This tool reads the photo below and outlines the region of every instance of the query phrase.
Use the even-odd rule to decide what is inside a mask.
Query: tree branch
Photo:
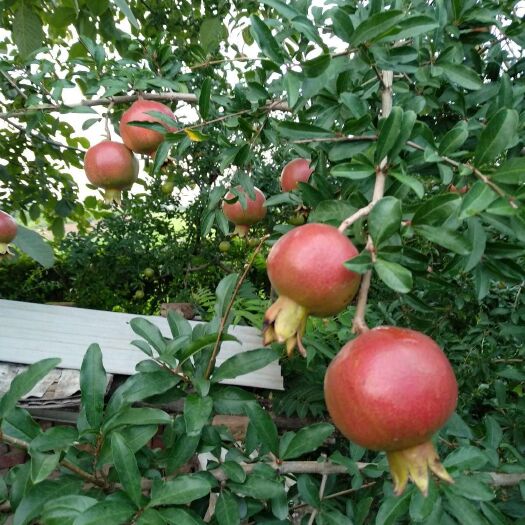
[[[208,379],[213,371],[217,355],[220,349],[222,335],[228,318],[239,290],[255,260],[255,259],[269,235],[262,237],[258,245],[255,249],[250,259],[246,265],[243,273],[237,281],[231,299],[221,320],[215,344],[205,374],[205,379]]]
[[[363,277],[358,296],[357,304],[352,326],[352,331],[358,335],[368,330],[365,318],[372,271],[368,270]],[[381,95],[382,103],[382,114],[383,118],[387,118],[391,112],[392,106],[392,95],[393,71],[384,71],[381,73],[382,87],[382,91]],[[372,199],[370,205],[369,213],[375,204],[383,197],[386,180],[387,157],[384,157],[376,169],[376,177]],[[371,253],[374,260],[375,250],[371,236],[369,235],[365,249]],[[352,220],[351,216],[348,220]]]

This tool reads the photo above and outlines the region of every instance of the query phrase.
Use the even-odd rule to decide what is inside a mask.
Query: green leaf
[[[314,210],[312,210],[308,218],[309,222],[334,224],[338,226],[342,221],[358,210],[347,201],[341,200],[323,200],[318,204]]]
[[[474,182],[474,184],[464,196],[458,219],[462,220],[477,215],[485,210],[492,202],[498,198],[497,194],[486,184],[481,181]]]
[[[335,35],[345,42],[350,44],[354,30],[354,28],[350,18],[344,10],[340,8],[334,8],[331,12],[331,16],[333,24],[333,28]]]
[[[293,108],[297,102],[299,98],[299,91],[301,84],[301,80],[299,76],[296,72],[288,70],[283,78],[283,82],[287,95],[287,101],[290,108]]]
[[[130,326],[135,333],[143,338],[160,354],[166,350],[166,342],[159,328],[151,322],[143,318],[135,318],[130,321]]]
[[[462,202],[461,198],[459,195],[448,193],[449,194],[439,195],[428,200],[421,204],[417,209],[412,220],[412,225],[427,224],[437,224],[442,225],[448,219],[455,214]]]
[[[161,410],[152,408],[127,408],[120,411],[104,423],[103,430],[106,433],[116,428],[129,425],[133,426],[152,425],[166,425],[171,423],[172,419],[167,413]]]
[[[317,77],[324,73],[325,70],[329,67],[331,60],[330,54],[322,54],[314,58],[306,61],[302,63],[302,67],[304,74],[308,77]]]
[[[85,411],[86,418],[91,428],[96,429],[100,427],[102,421],[104,410],[104,400],[107,384],[106,372],[103,365],[101,348],[98,344],[92,344],[88,349],[85,355],[81,366],[80,375],[80,382],[82,405]]]
[[[214,405],[216,412],[229,415],[245,415],[245,406],[249,403],[255,403],[256,399],[253,394],[241,388],[230,386],[226,387],[222,386],[218,386],[212,389],[211,395],[214,401]]]
[[[488,525],[488,523],[474,505],[464,498],[453,494],[448,490],[446,490],[447,509],[451,512],[451,514],[457,518],[462,525]]]
[[[114,465],[119,477],[120,482],[124,490],[136,506],[138,508],[140,508],[142,499],[141,484],[141,476],[134,453],[129,447],[120,433],[114,432],[111,436],[111,447]]]
[[[42,523],[46,525],[72,525],[76,517],[97,503],[97,500],[91,497],[83,496],[74,494],[55,498],[47,502],[44,507],[42,513]]]
[[[45,453],[32,451],[31,454],[31,480],[34,485],[38,484],[45,480],[57,467],[60,460],[60,452],[50,453]]]
[[[402,216],[401,201],[392,196],[382,197],[373,207],[368,219],[369,232],[374,242],[374,245],[378,248],[393,235],[399,231],[401,224]]]
[[[23,0],[14,14],[12,30],[12,35],[13,41],[17,47],[20,55],[23,59],[28,58],[31,54],[42,46],[44,41],[45,36],[42,26],[42,22],[37,13],[33,5]]]
[[[389,153],[389,159],[395,159],[403,149],[407,146],[407,142],[410,138],[417,118],[417,114],[413,110],[408,110],[403,112],[400,132],[399,133]]]
[[[37,232],[27,228],[20,224],[17,224],[17,236],[13,242],[20,250],[40,264],[45,268],[50,268],[54,265],[55,259],[53,250],[50,244]]]
[[[12,381],[8,390],[0,399],[0,419],[5,418],[16,406],[19,400],[33,389],[33,387],[37,384],[53,369],[60,363],[60,359],[56,358],[49,358],[37,362],[29,366],[27,370],[17,375]]]
[[[459,233],[449,229],[441,227],[436,227],[425,225],[413,227],[416,232],[424,237],[429,241],[444,247],[451,251],[460,255],[469,255],[472,247],[468,239]]]
[[[331,131],[320,127],[305,123],[283,121],[274,124],[278,132],[283,136],[290,139],[311,139],[327,137],[333,137],[334,133]]]
[[[281,49],[267,25],[259,18],[255,16],[250,16],[251,28],[251,32],[262,52],[274,62],[278,64],[282,64],[284,60],[282,54]]]
[[[199,99],[199,111],[202,119],[206,119],[209,115],[210,103],[211,89],[212,83],[210,77],[206,77],[203,82],[201,88]]]
[[[216,383],[224,380],[238,377],[263,368],[280,357],[280,351],[270,348],[261,348],[253,350],[239,353],[229,358],[218,368],[214,372],[211,380]]]
[[[176,508],[172,507],[170,508],[164,508],[159,511],[164,518],[171,524],[178,525],[205,525],[205,522],[201,520],[198,516],[190,511],[180,508]]]
[[[301,429],[295,435],[286,448],[282,455],[282,459],[291,459],[299,457],[307,453],[312,452],[321,446],[324,442],[334,431],[333,425],[326,423],[317,423]]]
[[[323,45],[323,40],[321,39],[317,30],[313,23],[304,15],[297,15],[291,19],[291,24],[294,29],[299,32],[303,34],[309,41],[314,42],[321,46]]]
[[[302,500],[309,505],[315,508],[319,508],[321,503],[319,493],[319,487],[312,476],[306,474],[302,474],[297,477],[297,487],[301,500]]]
[[[444,63],[439,62],[438,64],[440,68],[442,68],[444,74],[449,81],[469,90],[479,90],[484,84],[479,76],[475,71],[468,67],[460,64]]]
[[[228,37],[228,32],[226,27],[220,19],[216,17],[206,17],[202,22],[199,31],[199,42],[204,51],[208,53],[215,51],[219,46],[221,41],[222,41]]]
[[[114,0],[115,5],[119,8],[129,21],[131,25],[137,29],[141,29],[138,22],[129,5],[128,4],[127,0]]]
[[[366,250],[349,260],[344,263],[344,266],[350,270],[360,274],[363,274],[370,269],[371,269],[372,265],[371,255],[370,252]]]
[[[73,478],[69,475],[59,480],[46,480],[32,487],[28,487],[16,509],[13,520],[13,525],[27,525],[33,522],[34,519],[38,517],[42,508],[47,502],[59,497],[71,494],[79,493],[82,482],[80,479]]]
[[[468,222],[468,229],[467,234],[472,250],[465,259],[464,271],[466,272],[470,271],[479,264],[485,251],[487,238],[485,230],[478,219],[470,219]]]
[[[165,505],[186,505],[209,494],[211,487],[209,481],[201,477],[190,475],[181,475],[174,479],[154,486],[152,490],[151,499],[149,506],[153,507]]]
[[[278,455],[278,435],[277,428],[269,413],[263,409],[257,404],[247,404],[245,408],[246,415],[250,418],[251,423],[255,429],[259,438],[264,445],[268,447],[273,454]]]
[[[412,189],[420,199],[424,196],[425,190],[423,184],[419,180],[414,177],[391,170],[389,173],[393,178],[397,179],[400,183],[405,185]]]
[[[239,275],[236,273],[232,273],[223,278],[219,283],[216,289],[216,294],[217,300],[215,306],[215,314],[217,318],[223,318],[226,313],[228,305],[232,298],[233,294]]]
[[[439,26],[435,19],[426,15],[414,15],[403,19],[396,24],[396,28],[388,35],[381,38],[381,42],[385,42],[395,40],[400,41],[406,38],[412,39],[424,33],[428,33]]]
[[[196,394],[189,394],[186,398],[184,404],[184,419],[186,426],[186,434],[191,437],[200,435],[202,429],[207,423],[211,415],[213,404],[213,400],[209,397],[201,397]]]
[[[331,175],[335,177],[346,178],[353,180],[361,180],[370,177],[376,173],[373,167],[365,164],[351,163],[344,163],[334,166],[331,170]]]
[[[243,483],[246,478],[246,473],[240,464],[235,461],[226,461],[221,464],[221,468],[229,480],[239,483]]]
[[[284,490],[284,486],[280,482],[253,474],[248,476],[244,484],[230,482],[229,485],[230,490],[241,495],[263,500],[279,497]]]
[[[74,427],[56,426],[48,429],[43,433],[41,433],[31,441],[30,446],[31,451],[41,452],[58,451],[67,449],[70,446],[78,439],[78,432]]]
[[[121,500],[104,500],[106,501],[101,501],[89,508],[75,519],[72,525],[100,525],[101,522],[113,525],[122,525],[127,524],[136,511],[131,504]]]
[[[457,151],[464,143],[468,137],[468,125],[466,121],[459,121],[452,129],[447,132],[441,141],[439,145],[438,151],[440,155],[448,155]]]
[[[240,525],[240,512],[239,505],[235,497],[228,492],[222,491],[217,501],[215,511],[215,517],[219,525]]]
[[[172,473],[186,463],[195,453],[200,441],[200,435],[194,436],[188,436],[184,434],[178,438],[173,447],[171,447],[167,465],[167,469],[168,473]]]
[[[192,328],[190,323],[180,314],[173,310],[169,310],[167,318],[168,322],[172,335],[173,339],[183,336],[192,336]]]
[[[501,153],[514,144],[519,120],[517,111],[504,108],[500,110],[490,119],[481,133],[475,152],[475,162],[476,166],[482,166],[489,163],[499,156]]]
[[[410,492],[406,492],[400,497],[388,497],[384,499],[377,513],[375,525],[394,525],[400,517],[406,513],[409,507],[410,501]]]
[[[357,46],[363,43],[372,41],[383,35],[395,27],[396,23],[401,20],[407,15],[400,10],[390,10],[374,14],[366,19],[361,24],[357,26],[351,38],[351,43],[353,46]]]
[[[301,13],[295,9],[294,9],[293,5],[289,4],[279,0],[261,0],[261,4],[262,3],[271,7],[278,13],[288,20],[292,20]]]
[[[491,179],[499,183],[516,185],[525,183],[525,157],[517,157],[506,160],[502,165],[498,167],[496,171],[490,175]]]
[[[139,517],[134,520],[134,525],[165,525],[166,521],[163,516],[158,510],[150,508],[141,513]],[[179,521],[177,525],[182,525]]]
[[[481,468],[489,461],[485,454],[479,449],[473,446],[462,446],[448,455],[443,462],[443,464],[447,469],[451,468],[455,468],[458,470],[476,470]]]
[[[495,498],[494,491],[485,483],[480,479],[475,477],[473,474],[468,476],[461,476],[455,479],[455,483],[448,488],[449,492],[453,493],[459,497],[463,497],[473,501],[489,501]]]
[[[386,157],[395,144],[400,134],[403,117],[403,109],[397,106],[394,106],[389,116],[384,121],[380,129],[376,145],[376,150],[374,156],[375,163],[378,164]]]
[[[413,281],[411,272],[404,267],[396,263],[380,259],[378,259],[374,264],[374,268],[380,278],[387,286],[395,291],[402,293],[407,293],[413,287]]]

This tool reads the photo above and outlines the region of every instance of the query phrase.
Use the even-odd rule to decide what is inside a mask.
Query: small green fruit
[[[248,245],[250,248],[254,248],[258,246],[260,241],[256,238],[250,238],[248,241]]]
[[[151,268],[149,267],[145,269],[143,273],[144,276],[149,279],[153,278],[155,274],[155,271]]]
[[[299,213],[298,213],[293,216],[289,218],[288,223],[294,226],[299,226],[304,224],[306,220],[303,214]]]
[[[145,294],[143,290],[137,290],[134,295],[134,299],[139,300],[143,299]]]
[[[231,246],[230,242],[226,241],[222,241],[219,245],[219,250],[223,253],[225,253],[229,251],[231,247]]]
[[[171,195],[174,189],[175,185],[173,182],[167,181],[168,182],[164,182],[161,186],[161,191],[166,195]]]

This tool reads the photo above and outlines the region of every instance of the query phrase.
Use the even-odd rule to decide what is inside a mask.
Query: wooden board
[[[130,329],[129,321],[136,317],[142,317],[157,325],[165,337],[171,337],[167,319],[155,316],[142,316],[59,306],[0,300],[0,362],[31,364],[39,360],[50,357],[61,358],[60,368],[79,370],[86,350],[93,343],[98,343],[101,348],[106,371],[114,374],[133,375],[137,363],[148,357],[129,343],[133,340],[140,338]],[[254,328],[241,326],[230,327],[229,333],[238,338],[240,342],[224,342],[217,359],[218,366],[228,358],[240,352],[262,347],[261,333]],[[230,380],[223,383],[269,389],[283,389],[283,380],[278,362],[274,362],[264,368],[252,373]],[[198,322],[188,321],[193,325]]]

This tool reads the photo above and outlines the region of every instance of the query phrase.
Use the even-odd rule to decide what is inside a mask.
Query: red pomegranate
[[[301,354],[306,355],[301,340],[309,314],[320,317],[335,315],[344,309],[354,297],[359,287],[360,276],[344,267],[343,263],[356,256],[358,251],[351,241],[336,228],[325,224],[312,223],[294,228],[279,239],[272,248],[267,259],[267,272],[272,285],[279,295],[278,299],[267,311],[265,317],[264,344],[276,341],[285,343],[289,356],[297,344]]]
[[[314,170],[309,166],[309,163],[306,159],[298,158],[291,161],[285,165],[281,173],[280,181],[282,190],[288,192],[296,189],[299,182],[308,182],[311,175]]]
[[[17,225],[13,218],[8,214],[0,210],[0,259],[11,254],[9,250],[9,244],[15,239],[17,232]]]
[[[120,123],[120,134],[125,145],[135,153],[144,154],[151,154],[155,152],[160,144],[164,139],[164,135],[157,131],[136,126],[132,126],[127,123],[132,122],[149,122],[162,124],[169,131],[173,130],[168,125],[157,117],[147,114],[150,112],[160,112],[174,119],[174,115],[170,108],[163,104],[155,101],[141,99],[136,101],[132,105],[122,116]]]
[[[246,196],[246,208],[243,208],[242,203],[239,198],[235,203],[229,203],[226,201],[236,199],[234,193],[228,192],[222,205],[222,209],[227,219],[236,225],[234,233],[242,237],[246,236],[250,226],[264,219],[267,213],[267,209],[265,206],[266,199],[263,193],[257,188],[255,188],[255,199],[251,199],[241,186],[237,186],[236,190]]]
[[[106,202],[113,202],[120,203],[121,199],[121,191],[129,189],[137,179],[138,175],[138,163],[132,152],[123,144],[111,141],[104,141],[88,149],[84,159],[84,167],[87,178],[92,184],[105,190],[104,195]]]
[[[325,400],[333,421],[342,434],[358,445],[374,450],[386,450],[396,494],[400,495],[405,488],[410,477],[425,495],[428,489],[428,469],[447,482],[454,482],[442,465],[431,441],[432,435],[444,425],[456,407],[458,388],[452,367],[441,349],[431,338],[417,331],[395,327],[379,327],[363,333],[345,345],[331,363],[326,373],[324,384]]]

